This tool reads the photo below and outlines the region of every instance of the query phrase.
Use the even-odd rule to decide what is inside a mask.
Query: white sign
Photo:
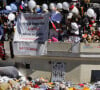
[[[47,53],[47,43],[43,44],[40,44],[32,42],[28,43],[30,42],[13,42],[14,54],[15,55],[28,55],[35,56],[46,55]]]
[[[17,21],[16,27],[15,28],[15,32],[13,46],[14,54],[17,55],[28,55],[35,56],[46,55],[47,53],[47,42],[46,42],[48,39],[49,22],[49,18],[47,14],[41,14],[25,13],[21,13],[18,18]]]
[[[18,42],[16,41],[21,42],[21,41],[24,42],[32,42],[38,39],[40,37],[33,35],[35,36],[31,35],[33,36],[29,35],[23,35],[19,34],[16,28],[15,29],[14,42]]]
[[[43,42],[47,40],[48,38],[49,24],[49,15],[47,14],[40,14],[26,13],[21,13],[18,18],[17,21],[17,29],[19,34],[24,35],[37,36],[38,38],[39,36],[38,41],[42,41]]]
[[[61,82],[65,80],[65,63],[61,62],[53,62],[52,69],[52,82]]]

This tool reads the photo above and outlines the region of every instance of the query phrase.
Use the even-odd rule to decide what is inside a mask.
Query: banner
[[[65,63],[61,62],[53,62],[52,67],[52,80],[50,81],[55,82],[63,82],[65,79]]]
[[[18,32],[20,35],[24,35],[38,37],[38,41],[43,42],[47,40],[48,38],[49,24],[49,15],[47,14],[40,14],[26,13],[22,13],[18,16],[17,23],[17,28]]]
[[[44,43],[46,44],[40,44],[32,42],[28,43],[30,42],[13,42],[13,45],[14,55],[28,55],[35,56],[46,55],[47,53],[47,42]]]
[[[14,42],[31,42],[35,41],[40,37],[33,35],[35,36],[31,35],[22,35],[18,33],[17,28],[15,28],[15,29]]]
[[[47,14],[40,14],[26,13],[22,13],[18,16],[17,21],[17,23],[15,28],[15,32],[13,45],[14,55],[28,55],[35,56],[46,55],[47,53],[47,42],[46,42],[48,39],[49,23],[49,15]]]

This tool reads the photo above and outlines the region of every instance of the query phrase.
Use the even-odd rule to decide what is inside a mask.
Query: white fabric
[[[76,33],[74,34],[79,35],[79,30],[78,30],[74,32]]]
[[[76,30],[80,28],[78,26],[77,23],[73,22],[72,22],[71,25],[72,29]]]
[[[71,39],[69,41],[74,43],[75,41],[76,43],[80,41],[80,37],[78,36],[70,36],[69,38]]]
[[[95,13],[93,9],[91,8],[90,7],[87,11],[87,15],[90,17],[94,17],[95,15]]]
[[[68,13],[67,19],[71,19],[73,15],[73,13]]]
[[[76,0],[71,0],[74,1],[78,1]]]
[[[19,76],[25,76],[19,71],[18,70]]]
[[[79,13],[79,12],[78,8],[74,6],[74,7],[71,11],[72,13],[78,15]]]
[[[9,80],[13,80],[12,79],[7,77],[8,76],[2,76],[4,77],[0,77],[0,82],[5,82],[6,84]]]
[[[44,90],[46,89],[38,88],[30,88],[30,90]]]

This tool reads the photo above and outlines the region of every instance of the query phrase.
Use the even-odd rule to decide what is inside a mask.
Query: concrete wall
[[[81,64],[81,77],[80,81],[83,82],[90,82],[91,80],[91,74],[92,72],[90,71],[95,70],[100,70],[100,61],[95,61],[95,58],[94,61],[83,61]]]
[[[18,69],[26,75],[28,76],[29,75],[33,77],[34,79],[39,77],[43,77],[50,80],[51,79],[52,65],[51,63],[54,62],[64,62],[66,65],[66,75],[65,79],[66,81],[69,80],[73,81],[75,83],[90,82],[91,80],[91,70],[100,70],[100,61],[98,60],[96,60],[92,58],[91,60],[87,59],[83,59],[79,58],[81,59],[77,58],[78,59],[72,58],[67,58],[63,59],[65,58],[48,57],[15,57],[14,59],[10,59],[6,61],[2,61],[0,62],[0,66],[1,66],[15,65],[15,63],[18,63],[18,67],[20,67]],[[27,64],[30,64],[30,69],[26,69],[25,65]]]
[[[17,57],[11,60],[3,61],[0,62],[0,66],[4,66],[13,65],[16,63],[18,63],[19,70],[25,74],[25,75],[29,75],[33,77],[34,78],[43,77],[50,80],[51,76],[52,68],[52,64],[49,63],[52,62],[56,62],[54,61],[59,62],[64,62],[66,65],[66,75],[65,79],[68,80],[70,80],[76,83],[76,82],[80,82],[81,76],[80,78],[81,74],[79,73],[81,73],[80,62],[79,61],[75,61],[71,60],[73,61],[60,59],[53,58],[55,59],[51,58],[31,58],[27,57],[25,58],[21,57]],[[26,69],[25,65],[27,64],[30,64],[30,69]]]
[[[29,56],[25,57],[25,56],[20,57],[16,57],[16,55],[14,59],[11,59],[9,55],[10,54],[9,45],[8,47],[9,43],[10,42],[5,42],[6,53],[7,53],[9,57],[8,56],[7,61],[0,61],[0,66],[16,65],[15,64],[16,62],[19,68],[18,69],[26,75],[29,75],[33,77],[34,78],[43,77],[50,80],[51,79],[52,65],[51,66],[50,62],[56,62],[54,61],[63,62],[66,64],[66,75],[65,79],[68,80],[70,80],[76,83],[85,82],[90,82],[91,78],[91,70],[100,70],[100,58],[86,58],[86,56],[84,58],[80,58],[79,55],[80,54],[74,53],[75,54],[71,53],[70,52],[69,49],[71,48],[70,45],[71,47],[70,43],[68,46],[66,43],[59,43],[59,45],[53,44],[51,44],[51,45],[52,48],[51,49],[49,44],[48,47],[48,56],[33,57]],[[26,64],[30,64],[30,69],[26,69]],[[52,47],[52,46],[56,46],[54,47]],[[70,53],[66,53],[68,52],[69,51],[69,52]],[[87,56],[88,54],[86,53]],[[93,55],[92,53],[91,55]]]

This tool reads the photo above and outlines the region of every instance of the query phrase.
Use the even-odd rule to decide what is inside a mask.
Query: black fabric
[[[3,76],[7,76],[11,78],[18,78],[19,76],[17,68],[16,68],[12,66],[8,66],[6,67],[0,67],[0,75]]]

